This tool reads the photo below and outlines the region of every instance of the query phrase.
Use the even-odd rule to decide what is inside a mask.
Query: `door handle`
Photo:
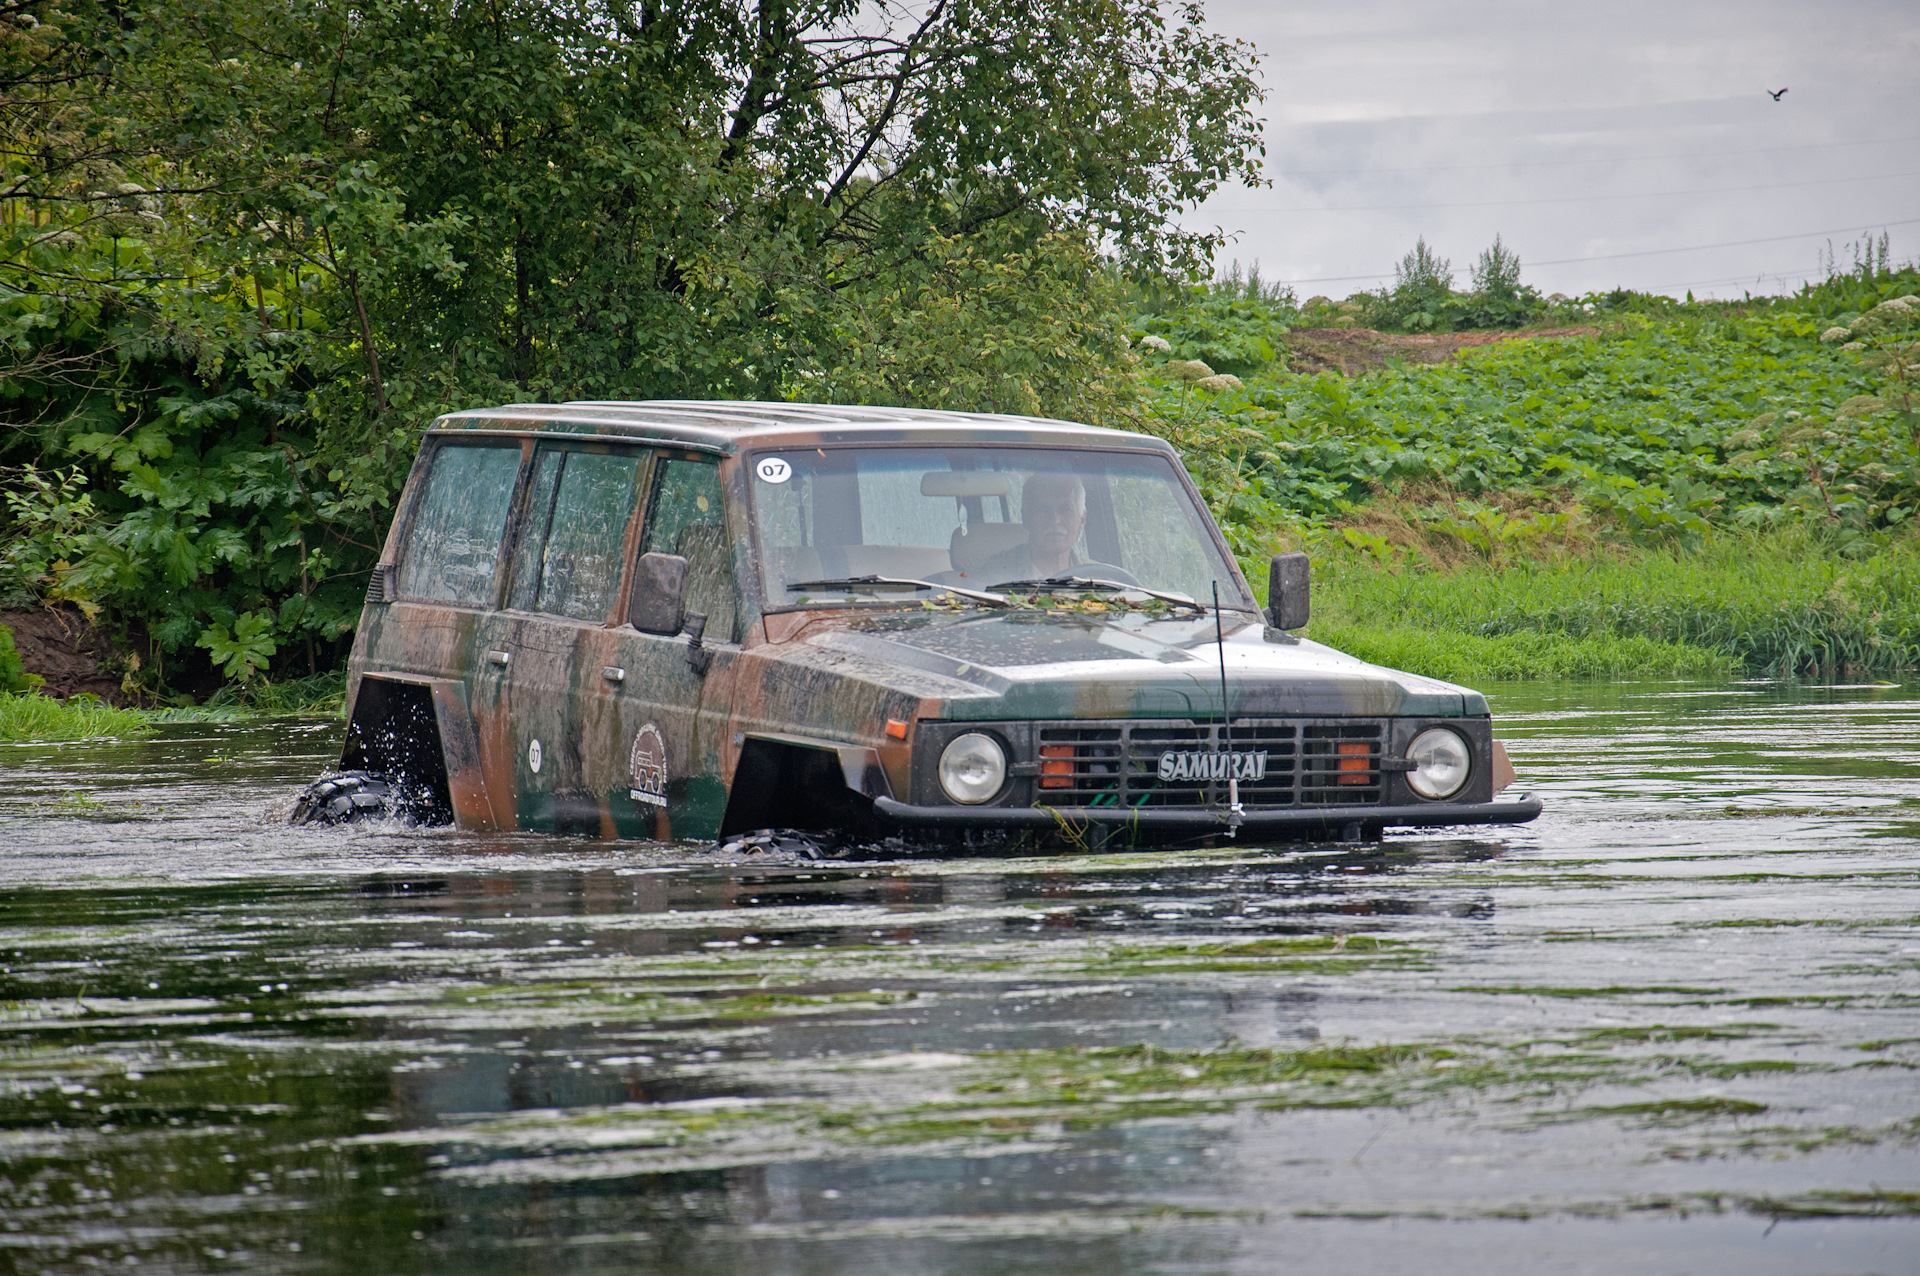
[[[602,677],[607,681],[614,683],[622,683],[628,674],[624,668],[615,666],[604,666],[601,671]]]
[[[511,652],[498,650],[489,650],[486,657],[490,663],[500,666],[505,666],[509,664],[511,659]]]

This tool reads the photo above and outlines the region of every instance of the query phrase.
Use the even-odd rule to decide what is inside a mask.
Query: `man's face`
[[[1084,496],[1078,484],[1035,477],[1029,481],[1022,495],[1022,519],[1028,533],[1030,552],[1037,562],[1064,559],[1078,541],[1085,522]]]

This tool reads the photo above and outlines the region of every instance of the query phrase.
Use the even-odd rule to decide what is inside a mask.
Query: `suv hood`
[[[1451,684],[1377,666],[1242,617],[1226,620],[1224,644],[1217,642],[1213,617],[1156,620],[1139,613],[1104,617],[1036,610],[988,613],[888,613],[862,615],[814,632],[803,640],[857,657],[871,676],[889,663],[939,675],[957,693],[947,696],[942,717],[963,720],[1220,716],[1222,648],[1231,710],[1235,716],[1480,716],[1489,712],[1482,694]]]

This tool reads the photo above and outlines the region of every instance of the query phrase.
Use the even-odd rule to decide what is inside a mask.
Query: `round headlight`
[[[1422,797],[1436,799],[1450,797],[1464,785],[1471,772],[1471,756],[1467,744],[1459,734],[1444,728],[1433,728],[1422,732],[1411,743],[1405,755],[1417,765],[1408,775],[1409,785]]]
[[[938,769],[940,784],[947,796],[957,803],[976,804],[989,800],[1001,789],[1006,777],[1007,763],[1005,751],[991,736],[970,731],[951,740],[941,754]]]

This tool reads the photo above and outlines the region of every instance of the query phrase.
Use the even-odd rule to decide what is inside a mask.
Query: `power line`
[[[1751,272],[1741,275],[1712,279],[1685,281],[1673,284],[1647,287],[1641,291],[1660,293],[1683,289],[1717,287],[1724,285],[1740,285],[1750,288],[1758,287],[1769,281],[1784,288],[1791,277],[1804,282],[1815,272],[1787,270],[1782,271]]]
[[[1283,176],[1316,176],[1465,171],[1497,169],[1577,166],[1659,160],[1713,158],[1810,150],[1835,150],[1849,147],[1902,145],[1920,141],[1920,136],[1896,139],[1821,143],[1782,147],[1760,148],[1727,151],[1620,156],[1611,158],[1483,164],[1320,170],[1284,170]]]
[[[1920,224],[1920,217],[1897,221],[1877,221],[1865,226],[1857,225],[1832,229],[1703,245],[1594,255],[1528,262],[1530,266],[1545,266],[1602,261],[1693,252],[1836,235],[1853,235],[1898,226]],[[1278,281],[1287,286],[1312,283],[1349,282],[1391,278],[1393,271],[1351,276],[1308,278]]]
[[[1835,229],[1687,247],[1605,254],[1534,262],[1536,266],[1554,265],[1670,254],[1793,240],[1840,234],[1849,235],[1897,226],[1920,224],[1920,217],[1897,221],[1876,222],[1865,226],[1856,225]]]
[[[1466,208],[1507,207],[1655,198],[1687,197],[1725,193],[1738,193],[1841,184],[1851,182],[1920,176],[1918,171],[1738,187],[1622,194],[1603,194],[1539,199],[1479,201],[1454,203],[1365,206],[1269,207],[1210,209],[1215,214],[1249,213],[1318,213],[1372,211],[1407,211]]]

